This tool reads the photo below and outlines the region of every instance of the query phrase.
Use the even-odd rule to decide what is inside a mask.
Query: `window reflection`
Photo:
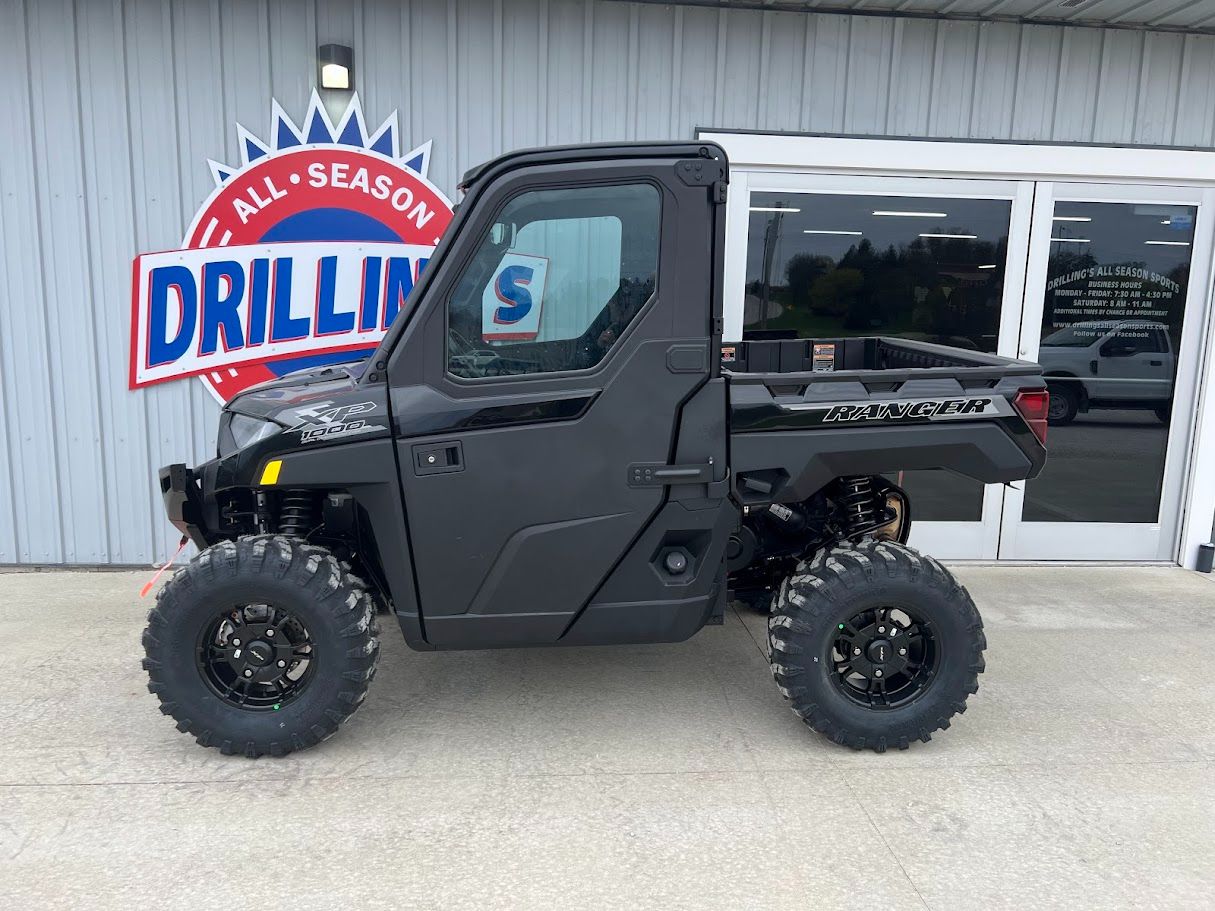
[[[1006,200],[807,194],[752,193],[750,235],[744,326],[749,329],[771,330],[790,329],[803,336],[820,337],[884,334],[994,351],[997,340],[1011,202]]]
[[[1027,484],[1023,518],[1032,521],[1152,523],[1158,519],[1175,379],[1188,282],[1195,207],[1128,203],[1058,202],[1054,212],[1039,357],[1051,391],[1049,458],[1041,477]]]
[[[756,192],[751,194],[744,332],[787,333],[798,337],[897,336],[991,352],[997,347],[1011,206],[1010,200],[830,194]],[[915,471],[902,476],[919,520],[977,521],[981,518],[982,484],[949,473]]]

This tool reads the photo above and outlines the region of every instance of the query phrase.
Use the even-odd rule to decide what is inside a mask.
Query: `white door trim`
[[[745,250],[750,175],[766,172],[811,173],[894,176],[1173,185],[1215,189],[1215,152],[1186,150],[1019,143],[847,138],[780,134],[741,133],[700,130],[697,139],[717,142],[725,148],[732,168],[727,228],[727,252],[740,246]],[[1198,545],[1211,539],[1215,508],[1215,363],[1215,315],[1211,306],[1209,278],[1215,268],[1215,243],[1203,251],[1196,243],[1194,265],[1207,273],[1206,301],[1198,312],[1200,323],[1195,339],[1194,364],[1199,376],[1182,501],[1181,530],[1175,557],[1186,568],[1195,567]],[[733,286],[728,254],[726,281],[727,294]]]
[[[733,168],[859,174],[1012,179],[1209,185],[1215,182],[1215,152],[1148,148],[1123,148],[1095,146],[829,137],[700,131],[697,137],[723,145]]]

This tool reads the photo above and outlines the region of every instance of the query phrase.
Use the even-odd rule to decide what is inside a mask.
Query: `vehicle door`
[[[1160,400],[1170,398],[1172,383],[1172,362],[1167,338],[1161,327],[1148,323],[1127,323],[1120,325],[1103,339],[1097,350],[1097,371],[1101,398],[1124,400]]]
[[[507,171],[478,192],[465,224],[439,262],[418,312],[392,353],[389,384],[414,569],[426,639],[441,647],[555,642],[563,635],[671,499],[673,487],[725,477],[725,380],[718,379],[719,339],[712,333],[715,272],[721,269],[712,188],[676,179],[676,159],[629,161],[581,161]],[[703,472],[664,480],[662,469],[677,457]],[[680,431],[691,413],[708,415],[696,435]],[[660,581],[647,571],[637,574],[639,587]],[[621,600],[649,597],[627,590]]]

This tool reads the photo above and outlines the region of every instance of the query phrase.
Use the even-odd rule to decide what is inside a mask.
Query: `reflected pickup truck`
[[[1086,321],[1060,329],[1043,338],[1038,355],[1051,395],[1048,419],[1053,426],[1070,424],[1078,414],[1097,409],[1149,409],[1165,424],[1170,420],[1176,362],[1174,349],[1167,324],[1143,320]]]
[[[716,145],[679,143],[556,148],[511,153],[467,173],[462,205],[405,307],[375,350],[350,363],[289,375],[236,396],[223,408],[214,460],[164,467],[158,478],[170,521],[201,550],[160,589],[143,638],[150,689],[180,730],[225,753],[285,755],[333,735],[364,700],[379,658],[380,620],[391,616],[414,650],[677,642],[722,621],[731,598],[767,608],[771,668],[781,693],[810,728],[852,748],[904,748],[948,725],[977,687],[985,643],[980,616],[968,593],[938,561],[907,546],[913,504],[883,473],[939,467],[992,484],[1034,477],[1044,465],[1048,395],[1038,365],[890,337],[723,342],[726,156]]]

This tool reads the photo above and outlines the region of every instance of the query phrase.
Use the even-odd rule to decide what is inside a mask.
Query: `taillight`
[[[1019,391],[1012,402],[1015,408],[1025,421],[1040,443],[1046,444],[1049,404],[1049,392],[1044,389],[1025,391]]]

